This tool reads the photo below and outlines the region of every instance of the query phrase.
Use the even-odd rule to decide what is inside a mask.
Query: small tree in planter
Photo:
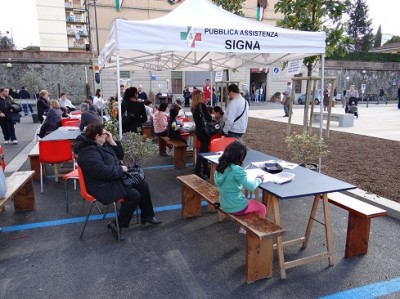
[[[124,151],[124,155],[123,162],[129,169],[133,169],[136,165],[140,165],[144,160],[153,156],[157,153],[158,149],[157,145],[152,143],[151,139],[147,139],[142,135],[132,132],[127,132],[123,134],[121,141]],[[110,115],[110,119],[104,123],[105,128],[112,133],[115,139],[119,139],[119,130],[118,111],[115,112],[117,102],[113,102],[115,103],[110,103],[108,107],[106,108]]]
[[[123,138],[121,139],[121,143],[124,149],[124,155],[123,162],[129,169],[133,168],[141,163],[148,158],[152,157],[157,153],[158,149],[156,144],[152,143],[151,139],[148,139],[141,135],[137,133],[131,132],[127,132],[123,134]]]
[[[294,162],[300,163],[304,167],[312,169],[318,169],[319,158],[327,155],[329,152],[327,149],[327,145],[317,135],[313,134],[301,133],[303,134],[292,134],[286,137],[285,141],[288,145],[288,148]]]

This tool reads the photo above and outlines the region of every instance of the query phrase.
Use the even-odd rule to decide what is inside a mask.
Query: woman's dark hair
[[[99,89],[97,89],[95,93],[95,96],[99,98],[101,95],[100,96],[101,90]]]
[[[60,109],[62,112],[62,117],[68,117],[68,109],[65,107],[60,107]]]
[[[160,104],[158,110],[165,112],[168,106],[168,103],[164,102],[163,102],[161,103]]]
[[[90,139],[95,140],[96,135],[101,135],[103,132],[103,124],[99,123],[93,123],[88,125],[85,131],[85,136]]]
[[[151,105],[153,102],[150,100],[145,100],[144,104],[147,106]]]
[[[135,87],[130,87],[126,89],[124,94],[123,99],[125,101],[129,101],[132,97],[137,98],[138,92],[137,88]]]
[[[175,107],[171,109],[170,110],[170,118],[172,119],[176,118],[176,117],[179,113],[179,108]]]
[[[214,107],[213,108],[214,112],[216,112],[220,114],[222,117],[224,114],[224,112],[220,106],[216,106]]]
[[[247,149],[245,145],[238,141],[235,141],[227,146],[224,151],[222,155],[219,159],[219,163],[216,169],[219,173],[224,173],[225,169],[228,168],[230,164],[241,165],[242,165],[243,162],[247,154]]]

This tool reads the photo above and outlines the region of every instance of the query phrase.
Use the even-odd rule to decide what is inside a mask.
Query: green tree
[[[32,50],[39,51],[40,49],[40,47],[38,46],[37,46],[32,45],[28,46],[22,49],[25,50],[31,50],[34,51]]]
[[[0,49],[15,49],[15,45],[12,39],[11,39],[6,36],[1,34],[1,31],[0,34]]]
[[[372,25],[372,20],[368,18],[368,14],[369,10],[368,6],[365,2],[365,0],[356,0],[355,4],[352,5],[350,13],[349,22],[347,33],[351,37],[355,52],[356,51],[366,51],[370,50],[373,44],[373,38],[371,23]]]
[[[237,15],[244,16],[242,10],[244,3],[247,0],[213,0],[212,2],[217,5],[221,6],[224,9],[233,13]]]
[[[342,20],[343,14],[347,12],[348,7],[350,7],[350,0],[278,0],[274,7],[275,13],[280,12],[284,16],[282,20],[277,21],[277,26],[304,31],[325,31],[327,35],[326,42],[326,56],[328,57],[334,54],[338,54],[342,55],[347,53],[349,40],[345,35],[345,27]],[[308,76],[311,76],[313,66],[319,58],[315,56],[304,59],[304,62],[308,70]]]
[[[386,42],[385,43],[384,45],[395,43],[396,43],[400,42],[400,36],[391,36],[393,37]]]
[[[381,25],[380,25],[374,39],[374,46],[372,47],[376,48],[381,47],[382,39]]]

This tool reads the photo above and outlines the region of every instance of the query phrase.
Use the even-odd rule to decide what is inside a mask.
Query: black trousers
[[[197,155],[197,158],[195,168],[195,174],[200,175],[202,174],[201,169],[203,165],[203,174],[206,173],[208,174],[209,172],[208,164],[208,160],[203,158],[201,155]],[[200,142],[200,146],[199,153],[204,153],[209,152],[210,137],[208,135],[204,134],[205,135],[197,135],[197,139],[198,138]]]
[[[141,219],[149,218],[154,216],[154,212],[151,197],[150,190],[148,185],[146,181],[143,181],[140,185],[134,188],[131,188],[124,186],[127,195],[121,205],[119,212],[118,219],[120,226],[125,228],[129,227],[130,222],[136,209],[138,205],[141,211]]]
[[[14,124],[3,118],[0,119],[0,124],[4,138],[5,141],[12,141],[17,139],[15,133],[15,129]]]

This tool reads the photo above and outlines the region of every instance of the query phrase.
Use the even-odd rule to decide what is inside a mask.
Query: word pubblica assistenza
[[[227,29],[209,28],[204,28],[204,34],[213,35],[237,36],[250,37],[271,37],[273,38],[278,37],[278,32],[274,31],[250,30]],[[260,45],[258,41],[247,40],[243,40],[239,39],[240,40],[227,39],[225,42],[225,48],[229,50],[233,49],[246,50],[256,50],[256,49],[260,50]]]

